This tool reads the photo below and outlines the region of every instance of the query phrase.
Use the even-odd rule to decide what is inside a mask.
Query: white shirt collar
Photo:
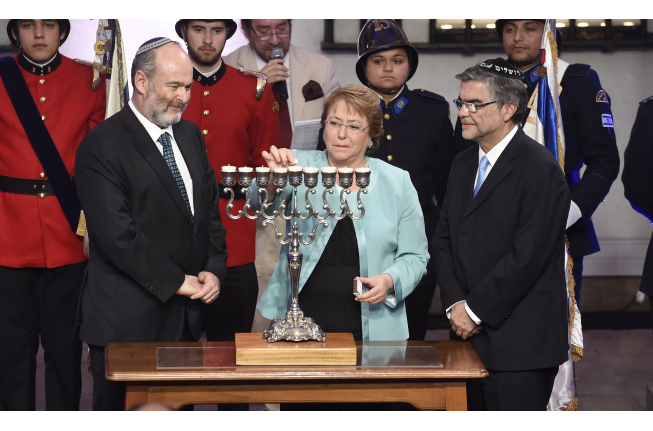
[[[161,129],[160,127],[153,123],[137,110],[134,105],[131,99],[128,104],[136,116],[139,121],[144,127],[154,142],[156,143],[159,138],[164,132],[168,132],[174,141],[174,136],[172,128],[172,124],[165,129]]]
[[[216,73],[221,67],[223,62],[222,63],[222,58],[220,58],[218,67],[214,70],[210,72],[206,73],[199,71],[199,69],[195,68],[199,73],[208,78],[209,77]]]
[[[391,102],[397,98],[401,93],[403,90],[405,86],[405,83],[397,93],[390,101]],[[383,101],[383,97],[380,94],[376,93],[379,98]]]
[[[53,57],[51,59],[44,63],[37,63],[33,61],[26,55],[24,53],[22,54],[25,59],[30,63],[39,67],[44,67],[51,63],[57,56],[58,54],[58,50]]]
[[[515,125],[509,134],[502,140],[496,145],[486,154],[479,144],[479,163],[483,156],[487,156],[488,161],[490,166],[494,166],[501,154],[505,149],[512,139],[516,133],[519,127],[518,125]]]

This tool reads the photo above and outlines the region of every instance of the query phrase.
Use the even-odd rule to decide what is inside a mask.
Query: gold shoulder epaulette
[[[268,77],[262,73],[249,70],[240,67],[239,72],[248,75],[253,76],[257,78],[256,91],[256,100],[259,101],[262,97],[265,89],[265,85],[267,81]]]
[[[103,73],[107,74],[111,74],[111,68],[97,63],[79,59],[74,59],[75,63],[91,67],[93,68],[92,90],[96,91],[99,86],[101,79],[101,74]]]

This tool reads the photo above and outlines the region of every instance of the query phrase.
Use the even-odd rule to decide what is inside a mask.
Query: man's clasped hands
[[[477,325],[470,317],[465,308],[465,301],[461,301],[453,305],[451,309],[450,323],[453,331],[464,340],[473,336],[481,332],[483,328],[480,323]]]
[[[211,303],[220,295],[220,281],[213,273],[204,271],[199,273],[197,277],[190,275],[185,275],[185,280],[181,287],[176,292],[177,294],[186,296],[193,300],[198,299],[207,304]]]

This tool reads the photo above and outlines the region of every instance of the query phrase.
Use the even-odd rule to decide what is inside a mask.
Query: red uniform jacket
[[[182,117],[196,124],[203,133],[210,162],[219,183],[221,167],[227,165],[239,167],[248,166],[268,166],[261,155],[262,151],[267,151],[271,145],[279,146],[280,135],[279,130],[278,109],[272,110],[275,102],[271,87],[267,83],[261,100],[256,100],[256,78],[241,73],[223,62],[218,71],[208,78],[194,69],[194,83],[191,89],[191,99]],[[226,216],[227,199],[220,199],[219,203],[223,224],[227,230],[226,239],[228,254],[227,267],[237,266],[255,262],[255,250],[256,222],[244,217],[236,221]],[[245,200],[234,200],[232,215],[243,209]]]
[[[81,140],[92,128],[104,119],[106,98],[104,78],[96,92],[91,89],[93,70],[89,67],[77,64],[67,57],[59,54],[50,64],[41,68],[15,56],[33,99],[70,175],[74,174],[75,153]],[[34,196],[0,192],[0,266],[17,268],[26,267],[46,267],[51,268],[85,261],[82,240],[72,231],[55,196]],[[44,171],[29,141],[6,91],[5,86],[13,84],[0,81],[0,175],[31,179],[41,179]]]

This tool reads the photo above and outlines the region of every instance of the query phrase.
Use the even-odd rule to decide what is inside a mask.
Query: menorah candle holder
[[[288,263],[291,285],[291,302],[284,318],[277,318],[272,321],[270,327],[263,333],[268,342],[283,340],[290,341],[303,341],[307,340],[326,341],[326,335],[313,319],[305,316],[298,304],[299,284],[303,256],[300,250],[300,244],[309,245],[314,241],[318,226],[328,227],[328,217],[336,221],[348,217],[356,221],[364,216],[365,208],[360,198],[361,194],[366,194],[370,179],[370,168],[356,168],[357,202],[358,215],[354,215],[350,209],[345,196],[351,193],[350,187],[353,183],[354,172],[348,168],[340,168],[338,179],[342,190],[340,194],[340,215],[330,208],[326,194],[334,194],[333,188],[336,183],[336,167],[322,167],[322,183],[325,189],[322,196],[324,214],[320,215],[318,210],[314,209],[309,198],[310,194],[316,194],[315,188],[318,184],[318,169],[314,167],[303,168],[296,166],[274,169],[271,179],[269,168],[256,168],[256,181],[262,209],[253,211],[250,204],[252,196],[249,188],[253,183],[252,168],[238,168],[238,182],[246,199],[243,209],[235,215],[230,214],[235,196],[232,188],[236,183],[236,173],[232,166],[225,166],[221,171],[224,191],[231,196],[225,211],[231,219],[239,219],[244,216],[250,219],[262,218],[264,226],[272,225],[275,231],[275,238],[282,245],[290,244],[288,255]],[[308,240],[304,240],[304,233],[299,232],[298,220],[307,220],[312,217],[317,221],[308,235]],[[275,220],[279,218],[292,222],[292,229],[284,239]],[[298,207],[298,188],[303,182],[307,189],[304,198],[306,215]],[[293,188],[293,192],[290,211],[286,214],[287,193],[285,187],[289,184]],[[274,198],[270,202],[267,189],[271,180],[276,188]],[[280,206],[269,215],[267,211],[276,199],[281,197]]]

